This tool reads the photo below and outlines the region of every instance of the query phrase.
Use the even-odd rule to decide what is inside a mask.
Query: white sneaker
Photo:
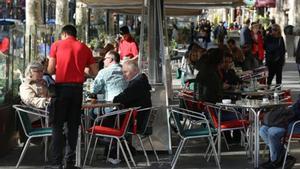
[[[119,159],[118,159],[108,158],[107,161],[114,165],[118,164],[122,161]]]

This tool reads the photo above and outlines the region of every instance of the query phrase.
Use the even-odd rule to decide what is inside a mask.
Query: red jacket
[[[263,37],[261,33],[257,33],[257,39],[254,38],[253,32],[252,31],[253,41],[252,50],[252,54],[256,56],[257,55],[259,60],[261,60],[261,62],[264,58],[264,54],[263,41]]]

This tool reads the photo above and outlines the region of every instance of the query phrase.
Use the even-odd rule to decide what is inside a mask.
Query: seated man
[[[27,67],[25,71],[25,78],[24,82],[20,85],[20,89],[19,93],[22,101],[27,105],[32,106],[38,108],[45,109],[50,101],[51,98],[48,95],[48,91],[46,82],[43,79],[43,65],[38,62],[31,62]],[[31,115],[33,116],[29,116],[31,122],[41,119],[37,116]]]
[[[120,58],[119,54],[115,51],[111,50],[106,54],[103,63],[104,61],[104,69],[100,70],[94,81],[93,93],[96,94],[104,94],[104,99],[107,101],[112,101],[115,96],[119,94],[127,87],[127,83],[124,78],[123,76],[122,69],[121,65],[119,64],[120,60]]]
[[[289,129],[293,122],[300,119],[300,99],[298,99],[298,101],[288,108],[282,107],[272,110],[268,112],[264,115],[263,124],[260,129],[259,133],[261,137],[269,148],[270,153],[270,157],[268,161],[261,164],[261,168],[268,169],[272,169],[277,168],[282,166],[285,151],[284,147],[282,143],[282,138],[285,136],[287,127]],[[294,157],[289,158],[294,160]],[[294,165],[294,162],[291,164],[290,165]],[[291,168],[293,167],[288,167]]]
[[[145,108],[150,107],[152,106],[151,97],[151,92],[150,94],[151,87],[150,85],[147,77],[144,73],[140,73],[140,71],[136,62],[132,60],[129,60],[123,64],[123,72],[125,80],[129,83],[126,89],[118,95],[114,97],[113,102],[116,103],[120,103],[124,105],[124,108],[136,107]],[[148,113],[142,112],[144,113],[139,113],[137,116],[137,131],[141,130],[144,127],[149,113]]]
[[[124,77],[128,84],[127,88],[122,92],[118,95],[114,97],[113,102],[116,103],[121,103],[124,107],[125,108],[136,107],[145,108],[150,107],[152,106],[151,97],[151,92],[150,94],[151,87],[148,81],[148,79],[146,75],[140,72],[137,64],[136,61],[132,60],[127,60],[123,65],[123,69],[122,67]],[[142,130],[145,126],[147,121],[146,121],[149,115],[149,111],[145,112],[139,112],[136,117],[137,121],[137,132],[142,131]],[[113,158],[115,158],[116,153],[116,149],[115,144],[112,149],[113,154],[112,152],[111,154]],[[111,163],[116,164],[120,162],[116,159],[108,159]],[[104,154],[107,154],[108,147],[107,147]],[[134,148],[130,145],[131,150],[132,148],[134,152]]]

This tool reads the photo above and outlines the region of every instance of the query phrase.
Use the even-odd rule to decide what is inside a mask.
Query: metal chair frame
[[[218,157],[217,158],[217,153],[213,139],[213,135],[210,126],[210,124],[206,117],[203,113],[196,112],[189,110],[181,108],[172,107],[168,107],[170,110],[171,114],[173,117],[175,121],[175,124],[178,130],[178,134],[181,140],[175,154],[173,159],[171,163],[171,169],[174,169],[180,154],[185,143],[188,139],[192,139],[203,138],[207,137],[209,139],[209,143],[211,146],[214,153],[215,161],[219,169],[221,168]],[[178,124],[175,119],[176,119],[175,113],[180,114],[185,116],[195,118],[193,119],[198,119],[201,123],[206,125],[208,130],[208,134],[207,135],[189,136],[184,136],[183,131],[181,131],[186,129],[181,128],[182,126],[182,124]]]
[[[229,111],[230,111],[235,114],[238,120],[241,120],[239,116],[238,115],[239,112],[233,109],[225,109],[221,107],[211,103],[205,103],[206,107],[207,110],[206,110],[209,115],[212,124],[217,130],[218,128],[215,124],[212,117],[211,113],[215,113],[213,112],[209,112],[208,108],[210,107],[218,111],[224,110]],[[244,138],[244,135],[248,135],[245,133],[247,133],[246,128],[246,123],[245,125],[242,121],[242,125],[244,125],[240,127],[228,128],[221,128],[221,133],[225,141],[226,146],[229,151],[229,146],[226,139],[224,134],[222,133],[225,131],[236,130],[240,130],[242,135],[241,139],[242,138]],[[245,137],[245,143],[240,143],[242,144],[246,144],[247,141],[248,143],[247,137]],[[209,152],[210,146],[207,149],[207,153]],[[218,137],[215,141],[216,144],[218,139]],[[208,159],[209,161],[210,156],[209,154],[207,161]],[[245,146],[245,149],[247,149],[247,146]],[[219,161],[221,158],[222,157],[219,157]],[[210,154],[212,153],[211,151]],[[220,151],[219,149],[218,151]]]
[[[285,154],[283,163],[282,168],[283,169],[285,168],[286,161],[290,146],[291,141],[293,138],[293,134],[295,129],[295,125],[296,126],[300,124],[300,120],[296,121],[295,121],[292,126],[291,132],[289,133],[289,137],[287,146]]]
[[[18,168],[30,144],[31,139],[33,138],[44,137],[48,137],[52,135],[52,131],[51,133],[37,134],[29,134],[31,133],[30,129],[27,129],[26,125],[26,120],[22,118],[24,117],[21,115],[25,112],[28,119],[28,114],[30,114],[42,117],[42,118],[46,118],[46,126],[47,124],[48,118],[49,118],[47,114],[48,112],[44,110],[39,109],[28,106],[22,105],[13,105],[12,107],[16,110],[18,115],[23,129],[25,134],[28,138],[24,146],[21,154],[17,163],[16,168]],[[44,157],[45,155],[45,161],[47,161],[47,142],[45,142],[45,152]],[[41,127],[44,129],[51,129],[49,128]],[[31,125],[32,124],[27,124],[27,125]],[[42,113],[44,114],[39,114]]]
[[[134,166],[136,166],[131,153],[129,147],[125,138],[125,134],[126,134],[130,119],[134,110],[133,108],[129,108],[131,109],[126,109],[120,110],[107,114],[100,116],[97,117],[94,122],[92,129],[92,131],[87,133],[91,135],[89,140],[85,156],[82,168],[86,167],[85,166],[89,151],[92,139],[93,136],[100,137],[107,137],[112,139],[116,139],[119,146],[121,150],[125,160],[129,169],[131,169],[131,166],[129,162],[123,147],[121,141],[124,141],[125,146],[132,161]],[[111,116],[116,116],[124,114],[128,115],[126,114],[129,113],[128,118],[126,122],[124,130],[121,136],[117,136],[105,134],[95,133],[95,128],[99,123],[100,121],[100,126],[102,125],[101,121],[105,118]]]

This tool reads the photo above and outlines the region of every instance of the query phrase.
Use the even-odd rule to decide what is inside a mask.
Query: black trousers
[[[80,124],[81,113],[82,97],[82,85],[78,84],[60,84],[55,87],[56,92],[55,109],[52,115],[51,119],[53,131],[52,135],[51,152],[51,161],[52,165],[59,165],[63,164],[63,153],[65,147],[65,159],[67,164],[73,165],[75,164],[76,148],[77,141],[78,135],[78,128]],[[68,131],[64,131],[65,128]]]
[[[278,63],[274,62],[276,63],[271,63],[267,64],[268,69],[268,73],[267,84],[270,85],[272,84],[272,81],[275,75],[276,75],[276,85],[278,85],[282,84],[282,76],[283,64],[279,63]]]

